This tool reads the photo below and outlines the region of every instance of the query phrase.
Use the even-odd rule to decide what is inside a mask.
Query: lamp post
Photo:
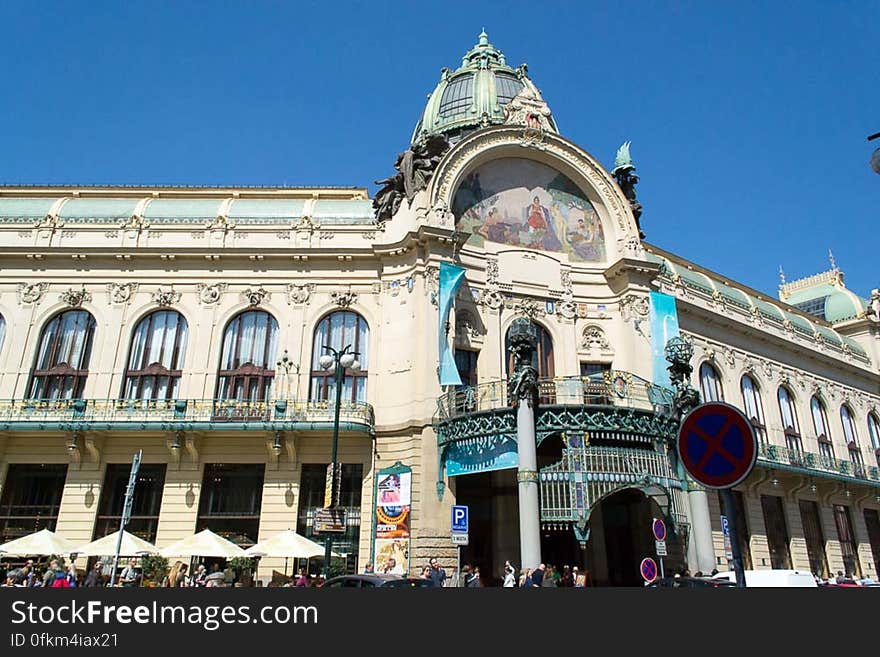
[[[327,353],[320,357],[319,364],[326,371],[333,369],[335,382],[336,400],[334,412],[334,423],[332,441],[329,481],[330,491],[330,500],[325,499],[326,508],[335,509],[338,502],[336,498],[337,480],[337,459],[339,424],[343,382],[345,370],[349,369],[355,372],[359,371],[360,365],[356,358],[359,353],[351,350],[350,343],[340,351],[328,345],[322,346]],[[332,549],[332,533],[328,532],[325,539],[324,577],[325,581],[329,578]]]

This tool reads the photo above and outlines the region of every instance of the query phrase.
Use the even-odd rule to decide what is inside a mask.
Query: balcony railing
[[[87,425],[91,428],[153,427],[170,428],[192,425],[230,426],[235,425],[245,428],[282,425],[298,425],[290,428],[326,428],[334,422],[335,404],[328,401],[279,400],[261,401],[213,400],[209,399],[143,400],[72,399],[68,400],[0,400],[0,428],[50,428],[56,425]],[[358,430],[360,426],[372,432],[375,423],[372,405],[361,402],[343,402],[340,406],[340,427]]]
[[[833,476],[852,478],[880,483],[880,468],[865,465],[847,460],[840,459],[778,445],[760,444],[759,449],[759,459],[772,464],[787,466],[797,469],[808,470]]]
[[[549,379],[539,379],[539,404],[544,405],[586,405],[636,409],[649,411],[668,416],[672,410],[673,390],[653,384],[629,372],[611,371],[597,375],[582,377],[561,377]],[[438,399],[438,420],[442,421],[469,414],[509,407],[507,381],[500,380],[452,390]]]

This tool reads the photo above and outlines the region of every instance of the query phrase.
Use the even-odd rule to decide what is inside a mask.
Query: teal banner
[[[449,263],[443,262],[440,264],[439,279],[439,318],[438,329],[439,351],[439,377],[441,386],[452,385],[458,386],[462,384],[453,355],[449,348],[447,337],[446,325],[456,293],[464,277],[465,272],[464,268]]]
[[[650,296],[650,316],[652,351],[653,369],[653,383],[669,388],[671,384],[668,369],[669,364],[665,357],[665,347],[668,340],[679,335],[679,328],[675,298],[669,295],[651,291]]]
[[[478,473],[504,469],[517,468],[519,464],[517,445],[514,435],[502,435],[488,438],[483,437],[468,439],[454,443],[447,450],[445,463],[447,475],[451,477],[461,475]]]

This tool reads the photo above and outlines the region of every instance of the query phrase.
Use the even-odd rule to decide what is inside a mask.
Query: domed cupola
[[[476,45],[464,55],[461,66],[453,72],[446,68],[442,69],[440,82],[430,96],[426,107],[414,130],[411,142],[415,143],[423,134],[445,134],[453,143],[474,129],[505,122],[505,107],[524,89],[529,90],[537,100],[542,100],[540,93],[528,76],[526,64],[522,64],[515,69],[508,66],[504,54],[489,42],[487,34],[483,29]],[[554,132],[558,132],[553,116],[547,116],[548,123]]]

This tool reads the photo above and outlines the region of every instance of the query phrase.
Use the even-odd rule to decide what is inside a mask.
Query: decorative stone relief
[[[499,282],[499,268],[497,260],[491,259],[486,260],[486,282],[488,286],[497,286]]]
[[[220,215],[205,224],[205,229],[227,231],[234,228],[236,224],[234,221],[230,221],[226,216]]]
[[[141,230],[148,227],[151,224],[142,217],[137,215],[133,215],[119,224],[119,229],[130,230]]]
[[[138,288],[139,284],[135,282],[130,282],[126,283],[108,283],[107,288],[108,296],[111,303],[122,304],[127,303]]]
[[[572,299],[566,299],[557,304],[557,313],[562,317],[569,320],[574,319],[577,315],[577,305]]]
[[[338,306],[344,308],[348,308],[357,301],[357,293],[354,292],[350,291],[335,291],[331,293],[331,300]]]
[[[266,289],[261,286],[254,288],[247,288],[241,293],[243,298],[250,306],[255,307],[261,305],[263,301],[267,300],[270,296],[270,294]]]
[[[19,302],[22,304],[34,304],[40,301],[40,300],[48,288],[48,283],[42,282],[37,283],[29,283],[31,284],[21,283],[18,286],[18,290]]]
[[[210,305],[218,303],[229,284],[222,282],[209,284],[199,283],[196,287],[198,296],[201,303],[205,305]]]
[[[534,319],[545,314],[545,309],[540,306],[533,298],[523,298],[513,305],[514,314],[526,317],[530,319]]]
[[[627,322],[638,319],[639,320],[645,319],[649,314],[650,310],[648,298],[634,294],[629,294],[620,301],[622,317]]]
[[[308,283],[304,284],[287,284],[287,292],[288,304],[299,305],[304,305],[309,303],[312,294],[316,288],[315,283]]]
[[[643,259],[645,255],[645,251],[639,239],[634,236],[629,236],[631,237],[618,239],[618,247],[621,254],[627,257],[639,259]]]
[[[728,366],[733,367],[736,362],[736,355],[734,351],[729,347],[725,346],[723,349],[723,356],[724,360]]]
[[[82,288],[78,290],[71,288],[61,293],[59,297],[61,301],[71,307],[80,307],[85,302],[90,302],[92,298],[91,293]]]
[[[589,351],[610,351],[610,344],[607,339],[605,332],[601,327],[594,325],[590,325],[585,327],[582,334],[581,347]]]
[[[425,268],[425,275],[426,287],[431,304],[436,306],[438,305],[439,281],[439,267],[431,265]]]
[[[316,225],[309,216],[302,216],[294,227],[298,230],[309,231],[313,231],[316,227]]]
[[[772,378],[773,373],[773,369],[772,365],[769,361],[763,360],[761,363],[761,367],[764,374],[768,379]]]
[[[63,226],[64,222],[60,220],[56,215],[47,214],[46,216],[39,220],[34,224],[34,228],[49,228],[54,230]]]
[[[382,285],[378,282],[373,282],[371,290],[372,294],[376,295],[380,295],[382,290]]]
[[[172,289],[166,290],[160,287],[159,289],[152,293],[151,297],[152,301],[161,307],[169,307],[180,300],[181,296],[181,293]]]
[[[485,306],[495,311],[499,310],[504,305],[504,300],[500,292],[496,290],[490,290],[482,294],[482,300]]]
[[[572,287],[571,271],[566,269],[560,269],[560,280],[564,295],[570,298],[573,292]]]

